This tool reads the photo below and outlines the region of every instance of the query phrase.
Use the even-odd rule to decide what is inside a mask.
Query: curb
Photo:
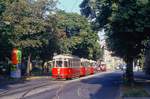
[[[122,93],[121,84],[119,87],[118,94],[116,99],[124,99],[122,97]]]
[[[25,80],[31,80],[44,79],[50,79],[52,77],[50,76],[41,76],[43,77],[39,76],[33,76],[25,78]]]

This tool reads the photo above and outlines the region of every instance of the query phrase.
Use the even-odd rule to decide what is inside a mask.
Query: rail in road
[[[5,89],[1,88],[2,92],[1,90],[0,95],[1,99],[3,97],[9,96],[12,96],[16,94],[22,94],[22,96],[24,96],[31,91],[45,86],[52,86],[57,84],[58,83],[63,82],[61,81],[57,82],[59,81],[52,81],[51,79],[47,80],[43,80],[43,78],[41,81],[37,80],[34,80],[35,82],[32,81],[31,83],[30,81],[25,83],[26,84],[19,84],[21,83],[14,85],[16,84],[13,84],[7,85],[11,88],[7,88]]]
[[[92,75],[88,75],[90,76],[83,77],[79,79],[75,79],[67,81],[53,81],[49,82],[47,81],[36,84],[35,85],[31,84],[25,85],[27,86],[20,87],[16,89],[8,90],[0,94],[1,99],[8,99],[8,97],[12,96],[12,98],[10,99],[16,99],[14,98],[20,99],[24,98],[28,96],[29,96],[43,92],[47,90],[57,89],[56,95],[59,94],[60,90],[61,92],[61,88],[63,88],[63,84],[64,85],[75,82],[86,79],[91,78],[95,76],[102,75],[109,73],[111,73],[111,71],[107,72],[99,73]],[[78,92],[79,94],[80,89],[79,87]]]

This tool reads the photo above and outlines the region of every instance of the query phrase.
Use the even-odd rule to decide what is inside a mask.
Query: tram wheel
[[[72,80],[72,78],[66,78],[66,80]]]

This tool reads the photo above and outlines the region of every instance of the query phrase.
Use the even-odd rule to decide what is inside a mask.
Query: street
[[[133,99],[133,97],[141,99],[146,98],[150,99],[150,13],[150,0],[0,0],[0,99],[127,99]]]
[[[26,89],[18,91],[15,92],[17,93],[9,94],[8,94],[1,96],[1,99],[116,99],[119,93],[119,86],[121,83],[121,78],[122,72],[118,72],[120,71],[116,72],[100,73],[99,74],[91,75],[87,77],[83,77],[83,78],[66,81],[50,81],[47,83],[45,85],[44,81],[42,85],[41,83],[36,85],[35,86],[35,82],[33,83],[34,85],[30,85],[29,87],[25,87]],[[17,89],[19,90],[18,86],[17,88]]]

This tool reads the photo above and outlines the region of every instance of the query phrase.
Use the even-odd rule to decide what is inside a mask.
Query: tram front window
[[[62,61],[56,61],[56,67],[62,67]]]

